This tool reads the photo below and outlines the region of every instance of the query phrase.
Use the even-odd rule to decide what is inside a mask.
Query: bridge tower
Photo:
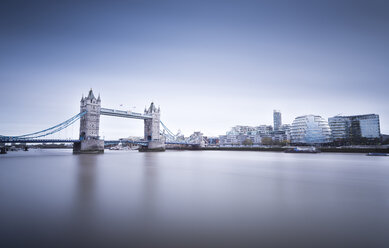
[[[96,99],[93,92],[91,88],[87,97],[82,97],[80,103],[80,113],[86,111],[86,114],[81,117],[80,122],[80,135],[79,133],[80,142],[74,144],[73,151],[76,153],[100,153],[104,152],[104,141],[99,139],[99,129],[100,117],[101,101],[100,96]]]
[[[148,151],[164,151],[165,149],[165,142],[164,138],[160,133],[160,108],[156,108],[153,102],[152,102],[149,108],[144,110],[144,114],[147,115],[151,115],[153,119],[145,119],[144,122],[144,139],[149,142],[148,143],[148,147],[147,148],[143,148],[143,150]]]

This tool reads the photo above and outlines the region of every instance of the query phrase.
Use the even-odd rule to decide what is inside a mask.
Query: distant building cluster
[[[280,112],[274,111],[274,129],[272,125],[248,126],[236,126],[234,127],[224,135],[219,136],[219,145],[266,145],[281,144],[285,144],[289,143],[290,139],[290,124],[282,125]]]
[[[375,114],[348,116],[338,116],[332,117],[327,120],[317,115],[307,115],[296,117],[291,125],[287,124],[282,124],[281,112],[274,109],[273,116],[273,126],[269,125],[251,126],[242,126],[240,125],[232,127],[225,135],[221,135],[218,137],[208,138],[208,145],[219,145],[223,146],[236,145],[286,145],[290,144],[295,145],[369,145],[379,144],[382,139],[380,128],[379,115]]]
[[[273,110],[273,125],[246,126],[238,125],[233,127],[223,135],[216,137],[209,137],[205,136],[200,132],[195,132],[187,138],[179,132],[174,136],[174,140],[166,140],[166,142],[175,143],[194,143],[209,146],[239,146],[246,145],[250,146],[255,145],[259,146],[274,145],[334,145],[338,146],[351,145],[366,145],[389,144],[389,135],[381,135],[380,130],[380,126],[379,115],[374,114],[347,116],[337,116],[331,117],[327,120],[317,115],[309,115],[299,116],[295,118],[292,124],[282,124],[281,112],[277,110]],[[142,137],[129,137],[121,141],[143,141]]]

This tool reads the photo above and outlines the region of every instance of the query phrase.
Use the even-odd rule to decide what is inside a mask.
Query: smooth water
[[[290,154],[271,152],[194,151],[169,151],[162,153],[141,153],[134,151],[108,151],[101,155],[72,155],[71,150],[31,150],[27,152],[21,151],[0,155],[0,247],[57,247],[61,246],[72,247],[245,247],[347,247],[389,247],[389,157],[369,157],[362,154]]]

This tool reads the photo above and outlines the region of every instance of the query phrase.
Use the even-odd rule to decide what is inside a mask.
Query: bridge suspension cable
[[[175,135],[161,120],[160,122],[162,126],[162,130],[161,135],[165,137],[167,143],[168,142],[178,142],[178,135]]]
[[[203,140],[203,136],[199,137],[195,135],[191,135],[190,137],[186,137],[186,139],[183,135],[175,134],[161,121],[160,122],[162,127],[162,131],[160,134],[165,137],[166,141],[166,144],[177,144],[192,145],[196,145],[200,144]]]
[[[58,132],[68,127],[78,120],[84,115],[86,114],[86,111],[80,113],[61,123],[49,128],[37,132],[16,136],[6,136],[0,135],[0,140],[3,141],[16,141],[21,140],[19,141],[25,140],[29,140],[47,136]]]
[[[168,128],[167,127],[161,120],[160,122],[163,128],[170,136],[175,137],[177,136],[175,135],[174,134],[174,133]]]

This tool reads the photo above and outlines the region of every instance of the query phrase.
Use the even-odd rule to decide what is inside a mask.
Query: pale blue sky
[[[0,11],[0,74],[2,114],[0,118],[0,135],[14,135],[42,129],[67,119],[79,111],[79,99],[92,87],[96,95],[100,92],[103,107],[132,109],[140,112],[152,101],[161,106],[163,122],[174,131],[180,129],[186,135],[199,130],[208,135],[224,134],[233,125],[249,125],[272,124],[272,109],[280,109],[284,123],[291,123],[296,116],[307,114],[317,114],[327,118],[340,113],[346,115],[376,113],[380,115],[382,133],[389,133],[389,112],[387,97],[389,86],[389,4],[385,1],[115,1],[18,1],[3,2]],[[143,135],[143,121],[102,117],[101,135],[110,138]],[[66,134],[77,136],[78,125]]]

